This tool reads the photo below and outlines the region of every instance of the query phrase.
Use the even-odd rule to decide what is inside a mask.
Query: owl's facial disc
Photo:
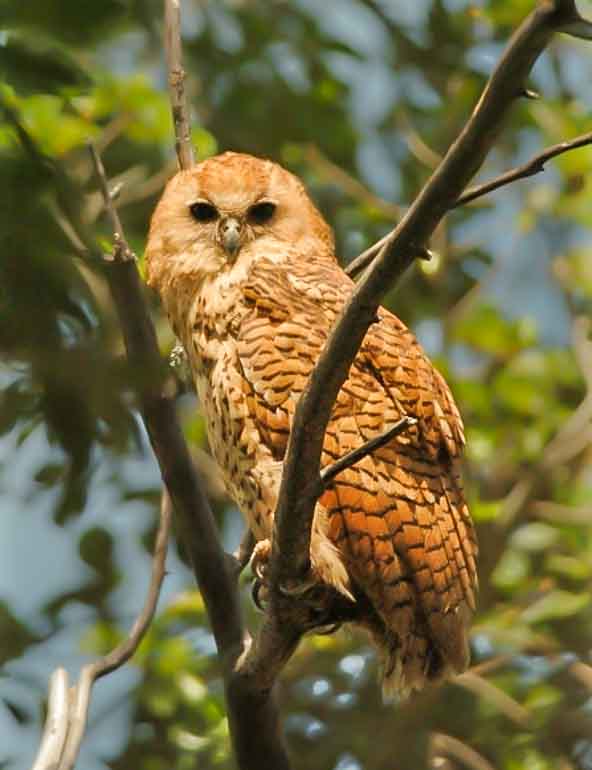
[[[227,216],[220,219],[217,229],[216,238],[229,258],[234,260],[242,244],[243,237],[243,223],[239,218],[232,216]]]

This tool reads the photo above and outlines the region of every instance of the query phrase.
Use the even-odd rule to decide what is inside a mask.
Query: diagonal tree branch
[[[324,490],[338,474],[357,463],[372,452],[384,446],[394,438],[402,433],[409,428],[417,424],[417,420],[411,417],[405,416],[389,429],[382,434],[350,452],[330,465],[325,467],[320,473],[320,478],[321,490]]]
[[[398,226],[386,240],[372,266],[355,288],[318,361],[297,407],[286,457],[275,520],[273,546],[270,568],[272,586],[302,581],[308,572],[311,528],[317,498],[320,458],[326,428],[332,407],[352,362],[375,315],[381,298],[397,281],[414,260],[418,247],[423,247],[439,222],[454,205],[482,163],[495,141],[510,107],[521,94],[528,73],[555,33],[576,23],[583,24],[572,0],[540,3],[514,34],[465,127]]]

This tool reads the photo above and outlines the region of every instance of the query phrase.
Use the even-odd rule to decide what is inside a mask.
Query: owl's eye
[[[200,201],[193,204],[189,207],[191,213],[195,220],[203,223],[216,221],[219,215],[218,211],[215,206],[206,202]]]
[[[270,221],[274,214],[276,209],[276,204],[270,201],[266,201],[253,205],[248,212],[248,219],[251,224],[262,225]]]

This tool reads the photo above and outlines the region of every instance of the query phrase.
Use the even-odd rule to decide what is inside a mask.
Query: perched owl
[[[270,539],[284,456],[296,405],[323,346],[354,284],[335,260],[333,234],[296,177],[272,161],[229,152],[178,173],[168,184],[152,218],[146,256],[148,283],[158,291],[174,330],[187,351],[213,454],[220,467],[230,496],[235,500],[257,540]],[[323,467],[388,429],[403,416],[415,417],[417,424],[339,475],[321,497],[315,512],[310,557],[314,577],[352,599],[361,610],[355,621],[369,630],[382,658],[384,692],[407,692],[468,666],[468,625],[475,606],[477,545],[460,480],[460,459],[464,442],[461,418],[445,381],[429,362],[412,333],[389,311],[380,307],[334,405],[324,441],[322,460]]]

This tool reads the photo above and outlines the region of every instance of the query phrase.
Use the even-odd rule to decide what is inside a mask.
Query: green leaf
[[[533,522],[519,527],[512,535],[510,539],[511,545],[515,548],[521,550],[534,552],[544,550],[548,548],[559,539],[559,533],[553,526],[540,522]]]
[[[90,77],[66,51],[53,45],[44,43],[38,39],[31,39],[11,35],[5,45],[0,45],[0,79],[13,86],[16,92],[22,95],[45,92],[55,94],[67,87],[87,88],[91,81]]]
[[[509,590],[513,589],[523,582],[529,574],[530,568],[530,561],[527,555],[521,551],[513,549],[507,549],[502,556],[491,577],[492,583],[498,588],[505,590]]]
[[[570,617],[579,613],[584,609],[590,606],[591,602],[591,598],[590,593],[586,592],[578,594],[563,590],[554,590],[537,600],[528,608],[522,614],[523,620],[530,624],[535,624]]]

